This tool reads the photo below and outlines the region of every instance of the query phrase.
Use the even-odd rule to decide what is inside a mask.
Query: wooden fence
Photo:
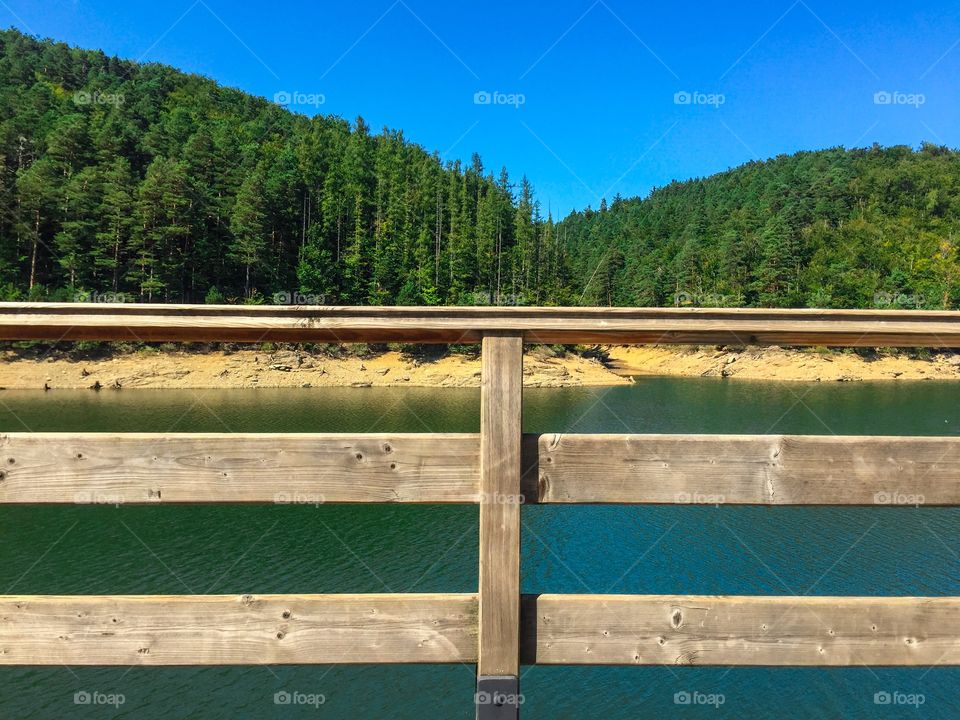
[[[0,596],[0,665],[206,665],[344,663],[477,663],[477,717],[518,717],[519,664],[816,666],[960,664],[960,597],[797,597],[520,594],[521,503],[682,504],[720,495],[728,505],[878,505],[890,491],[923,497],[925,505],[960,505],[960,438],[702,435],[522,435],[522,348],[524,343],[721,343],[850,346],[960,347],[960,312],[561,308],[391,308],[116,305],[0,303],[0,339],[90,340],[483,343],[480,434],[260,434],[10,433],[0,436],[0,503],[273,503],[284,497],[322,497],[328,503],[474,503],[480,505],[479,586],[475,594],[410,594],[187,596]]]

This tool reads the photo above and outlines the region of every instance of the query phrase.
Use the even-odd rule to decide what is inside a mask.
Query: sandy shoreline
[[[475,387],[480,385],[480,361],[478,356],[451,354],[435,359],[418,359],[393,351],[361,358],[353,356],[338,357],[293,350],[280,350],[272,353],[246,349],[233,352],[216,351],[200,352],[163,351],[116,354],[103,358],[79,360],[60,356],[32,359],[7,350],[0,357],[0,387],[5,389],[150,388],[194,388],[315,387],[385,387],[408,386],[431,387]],[[535,349],[524,357],[524,385],[547,387],[630,384],[631,378],[615,374],[599,361],[569,354],[558,358],[547,349]]]
[[[760,380],[811,381],[834,381],[960,379],[960,354],[946,353],[930,354],[926,360],[906,354],[874,353],[866,357],[849,350],[800,349],[772,347],[718,348],[711,346],[619,346],[610,349],[610,357],[615,371],[637,375],[659,375],[693,377],[722,377]]]
[[[245,349],[232,352],[218,351],[196,352],[166,351],[117,353],[97,358],[76,359],[62,355],[32,357],[10,350],[0,352],[0,389],[70,389],[314,387],[336,386],[373,387],[419,386],[424,387],[477,387],[480,381],[480,362],[478,356],[451,354],[435,359],[418,359],[392,351],[364,357],[327,355],[295,350],[270,351]],[[606,363],[572,353],[558,355],[548,348],[531,348],[524,357],[524,385],[534,387],[602,386],[631,384],[633,376],[716,377],[800,381],[825,381],[960,379],[960,354],[933,354],[926,360],[902,354],[865,358],[852,352],[764,348],[741,348],[642,346],[615,346],[606,348]]]

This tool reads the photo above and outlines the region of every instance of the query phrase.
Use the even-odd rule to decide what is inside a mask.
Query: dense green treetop
[[[917,151],[905,146],[848,150],[840,148],[777,157],[765,162],[754,162],[708,178],[672,183],[641,200],[615,199],[607,209],[573,213],[555,228],[567,244],[574,277],[584,280],[584,303],[626,305],[707,305],[846,308],[878,307],[952,309],[960,304],[960,267],[957,250],[960,239],[960,153],[927,144]]]
[[[334,116],[307,117],[205,79],[156,64],[139,64],[9,31],[0,32],[0,191],[4,199],[0,221],[0,286],[3,298],[68,299],[84,295],[158,301],[306,301],[344,304],[543,303],[567,301],[566,259],[548,220],[543,220],[526,179],[514,186],[504,169],[496,180],[475,156],[470,166],[442,160],[389,128],[374,135],[361,117],[351,123]]]

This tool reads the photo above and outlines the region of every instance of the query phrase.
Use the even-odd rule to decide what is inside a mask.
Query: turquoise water
[[[476,591],[477,508],[470,506],[292,506],[0,507],[0,594],[168,593],[465,592]],[[802,508],[531,506],[523,508],[523,592],[883,595],[960,595],[960,508]],[[379,718],[471,718],[474,668],[460,665],[195,668],[0,668],[0,718]],[[524,718],[792,718],[960,718],[960,668],[757,669],[676,667],[630,668],[524,667]],[[525,391],[525,429],[530,432],[695,432],[960,435],[960,387],[936,382],[809,384],[687,379],[645,379],[630,387],[587,389],[533,389]],[[476,390],[407,388],[198,391],[1,392],[0,431],[216,431],[417,432],[477,430],[479,396]],[[74,705],[77,691],[124,695],[118,707]],[[275,706],[279,691],[323,695],[322,706]],[[876,705],[873,698],[881,692],[923,697],[922,705]],[[676,705],[678,691],[724,699],[720,705]]]

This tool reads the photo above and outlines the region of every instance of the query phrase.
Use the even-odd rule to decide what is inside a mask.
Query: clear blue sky
[[[271,99],[281,92],[323,96],[323,105],[303,105],[296,110],[363,117],[374,127],[402,128],[408,138],[450,158],[480,153],[488,170],[506,165],[515,179],[527,173],[543,205],[559,216],[614,195],[635,196],[670,181],[714,173],[748,161],[809,148],[931,142],[960,146],[960,14],[957,2],[827,2],[823,0],[682,3],[609,0],[546,3],[373,0],[366,2],[245,2],[221,0],[166,0],[162,2],[87,0],[1,0],[0,22],[40,35],[134,59],[162,62]],[[474,102],[477,91],[503,93],[487,105]]]

